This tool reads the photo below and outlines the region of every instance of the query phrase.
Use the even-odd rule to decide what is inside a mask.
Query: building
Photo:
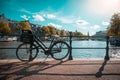
[[[4,14],[1,14],[0,17],[0,22],[6,22],[9,26],[12,32],[12,35],[18,35],[20,32],[20,30],[16,30],[19,28],[17,27],[20,27],[19,23],[20,21],[13,20],[6,18]],[[41,31],[41,26],[37,24],[30,23],[28,19],[27,22],[29,22],[30,25],[33,31],[37,33],[35,34],[39,34],[43,31]],[[24,22],[24,21],[23,20],[23,22]]]
[[[106,40],[106,31],[99,31],[94,34],[96,35],[91,36],[91,39],[94,40]]]
[[[6,22],[9,26],[12,32],[12,34],[19,34],[17,33],[19,32],[15,31],[18,26],[20,26],[19,23],[19,21],[17,21],[6,18],[4,14],[1,14],[0,17],[0,22]]]
[[[106,31],[100,31],[96,32],[97,33],[93,36],[106,36]]]

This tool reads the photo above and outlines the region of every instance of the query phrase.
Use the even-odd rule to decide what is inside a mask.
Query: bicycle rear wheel
[[[16,55],[19,60],[24,61],[31,61],[35,59],[37,57],[38,53],[38,49],[35,44],[34,44],[22,43],[24,44],[20,44],[17,49],[16,51]]]
[[[66,58],[69,53],[70,49],[69,45],[65,42],[61,41],[58,41],[56,42],[52,45],[50,49],[52,58],[56,59],[57,60],[61,60],[65,58]]]

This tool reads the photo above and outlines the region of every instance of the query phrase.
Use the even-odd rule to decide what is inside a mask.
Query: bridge
[[[59,61],[50,59],[45,60],[39,59],[33,60],[35,61],[28,63],[30,62],[21,62],[16,59],[8,60],[0,60],[0,80],[35,80],[41,80],[39,79],[46,80],[54,80],[52,79],[59,80],[68,80],[66,79],[73,80],[119,80],[120,78],[120,59],[111,59],[109,56],[109,36],[106,37],[106,48],[85,48],[88,49],[105,49],[106,51],[106,53],[103,59],[75,59],[72,55],[72,49],[80,49],[82,48],[78,48],[72,47],[72,43],[73,37],[71,34],[69,37],[68,35],[70,48],[70,53],[67,59]],[[8,48],[4,48],[0,47],[0,49],[17,49],[15,48],[10,47]],[[88,38],[85,38],[82,40],[86,40]]]

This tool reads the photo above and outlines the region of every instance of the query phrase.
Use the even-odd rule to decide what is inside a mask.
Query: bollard
[[[106,54],[104,59],[107,60],[111,59],[109,57],[109,36],[106,36],[106,40],[107,38],[106,43]]]
[[[70,32],[70,37],[69,35],[70,41],[70,49],[69,60],[73,60],[72,51],[72,32]]]

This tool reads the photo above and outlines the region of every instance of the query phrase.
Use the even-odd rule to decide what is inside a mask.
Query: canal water
[[[106,42],[104,41],[94,41],[88,40],[90,41],[73,41],[72,43],[72,47],[75,49],[72,49],[72,54],[73,58],[104,58],[106,53],[106,49],[85,49],[88,48],[106,48]],[[16,54],[16,49],[0,49],[0,59],[16,59],[16,55],[15,52]],[[110,46],[109,53],[110,57],[115,58],[120,58],[120,52],[119,47],[112,47],[109,45]],[[17,48],[19,44],[22,44],[19,42],[0,42],[0,48],[7,48],[5,47],[10,48]],[[38,58],[42,58],[47,57],[42,53],[40,52],[42,51],[40,51],[37,57]],[[49,42],[45,42],[45,45],[49,45]],[[76,49],[78,48],[85,48],[83,49]],[[69,43],[68,41],[67,43]],[[112,49],[113,48],[115,49]]]

